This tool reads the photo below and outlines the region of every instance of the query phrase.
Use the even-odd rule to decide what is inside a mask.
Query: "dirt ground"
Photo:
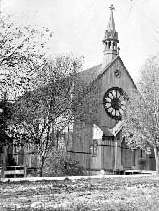
[[[115,210],[120,211],[143,210],[145,211],[150,210],[155,211],[159,210],[159,176],[145,176],[137,177],[133,176],[125,177],[113,177],[108,178],[94,178],[82,179],[74,180],[66,179],[62,181],[58,180],[54,181],[40,181],[30,182],[26,181],[16,182],[6,182],[0,183],[0,211],[7,210],[29,210],[27,211],[36,210],[48,210],[52,211],[57,210],[79,210],[83,211],[88,210],[104,210],[111,211]]]

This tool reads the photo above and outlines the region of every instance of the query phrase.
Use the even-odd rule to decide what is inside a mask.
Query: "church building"
[[[107,173],[124,173],[125,170],[155,170],[155,160],[153,152],[147,154],[143,151],[139,149],[131,150],[127,145],[124,137],[122,133],[123,124],[124,124],[122,117],[126,108],[127,101],[131,98],[132,94],[138,90],[134,82],[120,57],[118,44],[119,44],[118,32],[116,31],[113,13],[114,8],[111,4],[110,11],[110,16],[103,40],[104,48],[103,63],[78,73],[78,80],[74,84],[74,91],[80,94],[80,90],[84,89],[85,90],[80,97],[81,100],[74,107],[74,120],[73,129],[66,132],[58,142],[59,144],[58,148],[64,148],[63,143],[65,143],[65,149],[73,158],[75,160],[79,161],[79,165],[90,174],[95,174],[96,171],[104,170]],[[28,144],[24,151],[24,144],[16,145],[16,140],[13,140],[5,134],[0,139],[10,140],[11,144],[12,145],[0,146],[0,171],[2,168],[2,177],[25,176],[32,173],[36,175],[36,173],[39,167],[39,158],[36,149],[32,144]]]
[[[81,166],[88,171],[95,171],[104,170],[107,172],[123,172],[124,170],[131,169],[155,170],[155,160],[153,155],[148,155],[139,149],[133,150],[129,149],[122,135],[122,129],[123,125],[122,116],[126,107],[126,104],[129,98],[137,88],[134,82],[119,55],[119,49],[118,45],[119,41],[118,34],[116,30],[113,14],[114,7],[111,4],[110,11],[110,17],[103,41],[104,47],[103,63],[81,72],[79,75],[81,81],[89,90],[83,98],[82,107],[77,108],[77,112],[80,116],[79,120],[75,122],[73,128],[72,147],[70,152],[74,159],[78,160]],[[76,120],[77,115],[75,115]]]

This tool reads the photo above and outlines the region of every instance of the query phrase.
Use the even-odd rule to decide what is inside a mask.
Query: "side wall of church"
[[[84,122],[79,122],[74,125],[73,141],[72,144],[72,148],[71,152],[73,157],[75,160],[79,161],[80,166],[82,166],[85,170],[90,168],[90,157],[91,153],[90,149],[92,138],[92,129],[91,125],[87,124]]]
[[[94,124],[98,125],[100,120],[99,116],[100,114],[100,110],[101,104],[100,100],[101,86],[100,81],[98,81],[92,85],[90,90],[88,92],[83,99],[81,107],[79,107],[75,117],[75,121],[73,130],[72,147],[72,155],[75,159],[79,161],[80,165],[84,167],[84,169],[96,168],[100,168],[100,161],[101,161],[99,156],[94,156],[92,157],[91,151],[91,147],[93,143],[93,124]],[[93,165],[92,158],[94,161],[97,165]]]

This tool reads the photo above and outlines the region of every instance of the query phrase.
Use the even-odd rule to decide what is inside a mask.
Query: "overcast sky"
[[[115,23],[119,36],[120,56],[133,79],[136,81],[139,75],[139,71],[145,60],[148,57],[159,52],[159,4],[158,0],[1,0],[1,8],[2,12],[16,15],[19,22],[35,25],[45,26],[54,32],[52,40],[50,44],[50,54],[67,53],[72,52],[85,57],[85,62],[84,67],[87,68],[102,62],[103,56],[103,46],[102,41],[107,25],[110,13],[109,7],[112,3],[115,8],[114,15]]]

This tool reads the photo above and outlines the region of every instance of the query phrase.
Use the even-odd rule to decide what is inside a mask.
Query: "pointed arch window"
[[[98,156],[98,140],[94,139],[93,142],[92,146],[91,147],[91,152],[92,156]]]

